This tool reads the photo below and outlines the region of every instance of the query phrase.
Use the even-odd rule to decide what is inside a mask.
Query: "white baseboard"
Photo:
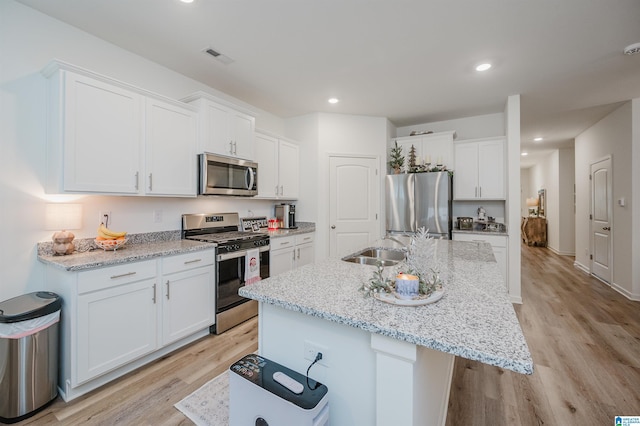
[[[574,261],[574,267],[580,270],[586,274],[591,275],[590,269],[586,266],[577,261]]]
[[[640,294],[635,294],[623,288],[614,282],[611,286],[613,289],[627,298],[633,301],[640,301]]]
[[[573,252],[560,251],[551,246],[547,246],[547,248],[551,250],[554,253],[558,255],[565,256],[575,256],[575,251]]]

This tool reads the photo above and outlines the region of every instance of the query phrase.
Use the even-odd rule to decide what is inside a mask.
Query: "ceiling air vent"
[[[227,56],[209,47],[203,50],[203,52],[210,55],[216,59],[217,60],[227,65],[233,62],[234,62],[234,60]]]

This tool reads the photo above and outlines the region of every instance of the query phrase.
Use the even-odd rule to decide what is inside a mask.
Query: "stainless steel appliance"
[[[257,316],[258,306],[256,301],[239,296],[238,291],[245,283],[245,262],[249,250],[257,249],[260,267],[259,274],[262,279],[269,277],[269,257],[270,243],[269,236],[264,233],[244,232],[240,231],[240,221],[238,213],[212,213],[208,214],[188,214],[182,215],[182,238],[212,243],[216,245],[216,286],[215,297],[216,319],[215,324],[209,328],[212,333],[219,334],[250,318]]]
[[[207,153],[199,155],[199,194],[204,195],[221,195],[254,196],[258,194],[258,185],[257,177],[258,169],[258,164],[253,161],[217,155]]]
[[[295,215],[295,204],[283,204],[275,206],[275,215],[277,220],[282,222],[282,228],[293,229],[297,228],[296,224]]]
[[[427,173],[415,173],[391,175],[386,175],[386,229],[388,233],[414,233],[421,227],[427,228],[431,236],[451,239],[452,220],[451,216],[452,206],[452,179],[448,172],[431,172]]]

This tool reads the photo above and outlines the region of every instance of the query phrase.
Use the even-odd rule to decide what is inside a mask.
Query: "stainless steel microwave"
[[[206,153],[204,154],[199,154],[199,194],[204,195],[224,195],[247,196],[255,196],[258,192],[257,181],[258,163],[247,160]]]

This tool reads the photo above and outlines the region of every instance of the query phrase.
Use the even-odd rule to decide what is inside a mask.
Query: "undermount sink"
[[[405,253],[400,251],[384,249],[372,249],[370,248],[341,259],[344,261],[355,263],[370,265],[393,266],[401,261],[405,260]]]

